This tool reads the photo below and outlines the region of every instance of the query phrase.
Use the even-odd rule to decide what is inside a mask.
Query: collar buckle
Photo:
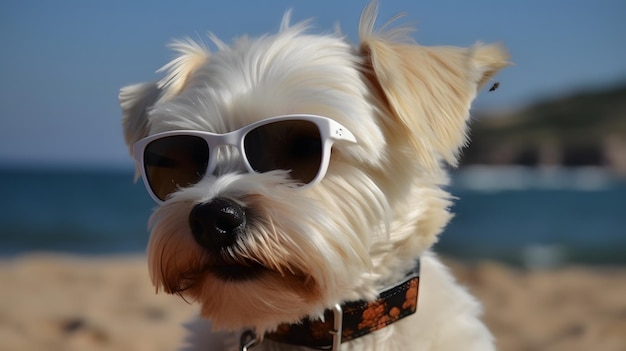
[[[332,309],[333,315],[333,330],[329,331],[332,336],[332,342],[330,351],[340,351],[341,349],[342,330],[343,324],[343,312],[342,308],[340,304],[335,304]]]

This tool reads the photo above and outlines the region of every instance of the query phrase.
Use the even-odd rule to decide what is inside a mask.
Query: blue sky
[[[367,1],[312,0],[308,1],[245,1],[241,0],[213,1],[48,1],[8,0],[0,5],[0,164],[15,163],[65,167],[95,167],[132,168],[122,136],[117,96],[120,86],[156,79],[155,71],[173,57],[165,45],[172,39],[187,36],[204,39],[209,30],[226,42],[242,34],[256,35],[276,31],[285,10],[293,9],[294,22],[313,17],[316,31],[329,32],[337,22],[354,43],[359,15]],[[502,84],[496,92],[480,94],[475,106],[484,109],[516,108],[534,101],[564,94],[586,87],[595,88],[626,81],[626,2],[622,0],[590,1],[573,0],[533,1],[387,1],[381,0],[380,20],[384,21],[399,12],[407,12],[406,20],[416,24],[415,40],[424,45],[470,45],[478,40],[487,42],[502,41],[509,49],[516,65],[503,71],[496,79]]]

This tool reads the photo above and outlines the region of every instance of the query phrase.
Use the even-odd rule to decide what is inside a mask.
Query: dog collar
[[[275,342],[307,347],[314,349],[339,351],[341,343],[358,338],[385,327],[403,318],[415,313],[417,306],[420,264],[418,260],[413,268],[398,284],[379,293],[378,298],[372,301],[357,300],[336,305],[332,308],[325,311],[323,319],[314,319],[304,318],[299,323],[279,325],[276,331],[266,333],[264,337]],[[250,331],[246,331],[241,338],[241,350],[246,351],[259,344],[260,340]]]

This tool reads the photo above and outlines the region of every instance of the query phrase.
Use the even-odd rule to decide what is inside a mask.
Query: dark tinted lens
[[[309,183],[315,178],[319,171],[322,159],[322,145],[321,136],[318,128],[314,123],[307,121],[292,120],[271,123],[254,129],[247,134],[244,141],[245,152],[249,163],[255,171],[260,173],[275,170],[291,170],[290,174],[293,179],[302,183]]]
[[[155,140],[149,143],[146,147],[144,153],[144,164],[146,176],[149,184],[153,192],[160,200],[165,200],[168,195],[174,192],[179,188],[188,186],[197,182],[203,177],[206,170],[209,157],[209,151],[208,146],[204,139],[194,136],[171,136]]]

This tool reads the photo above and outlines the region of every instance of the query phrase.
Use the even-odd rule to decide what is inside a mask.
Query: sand
[[[464,266],[457,262],[448,262],[461,282],[469,287],[470,291],[483,302],[485,313],[485,321],[496,337],[499,350],[506,351],[526,351],[539,350],[562,351],[626,351],[626,267],[601,268],[581,267],[567,267],[545,271],[531,271],[514,269],[493,263],[483,263],[470,267]]]
[[[82,257],[38,254],[0,260],[0,351],[43,350],[175,350],[184,336],[183,323],[193,318],[197,309],[177,297],[162,294],[156,295],[149,281],[145,256]],[[496,336],[500,351],[563,350],[626,351],[626,267],[607,268],[567,267],[545,271],[520,270],[489,262],[469,265],[456,261],[446,260],[456,275],[484,304],[486,322]]]

